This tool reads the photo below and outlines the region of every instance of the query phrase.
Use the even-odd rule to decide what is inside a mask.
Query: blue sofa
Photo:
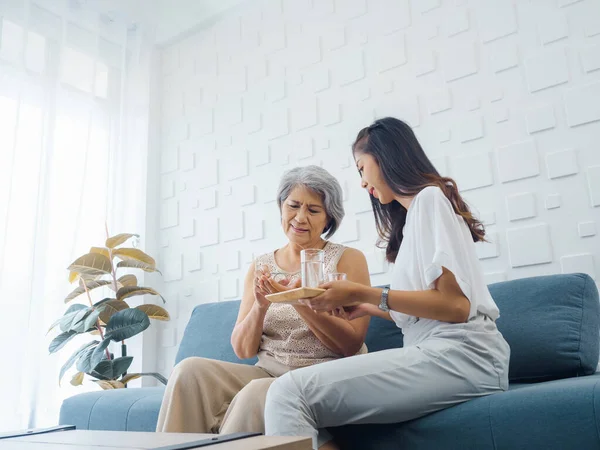
[[[478,399],[408,422],[395,424],[346,426],[330,429],[342,448],[366,450],[372,449],[499,450],[537,449],[554,450],[600,448],[600,382],[600,373],[595,375],[599,354],[600,308],[597,288],[592,279],[583,273],[529,278],[490,285],[490,290],[501,311],[498,326],[511,346],[510,389],[506,392]],[[78,429],[154,431],[164,387],[102,391],[80,394],[65,400],[61,408],[60,423],[76,425]],[[239,302],[204,303],[194,309],[178,351],[177,362],[195,356],[252,364],[253,360],[239,361],[228,342],[237,312]],[[402,345],[402,333],[390,322],[374,318],[368,331],[367,344],[371,352]]]

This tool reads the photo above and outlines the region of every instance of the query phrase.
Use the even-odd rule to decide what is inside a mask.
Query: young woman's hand
[[[304,301],[304,303],[310,306],[313,310],[318,312],[333,311],[340,307],[353,306],[360,304],[364,296],[365,285],[345,280],[346,281],[336,281],[325,283],[319,287],[327,290],[318,296]]]

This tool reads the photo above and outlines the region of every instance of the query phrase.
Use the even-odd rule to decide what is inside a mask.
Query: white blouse
[[[403,232],[403,239],[394,265],[390,289],[395,290],[412,291],[434,289],[436,280],[442,275],[442,266],[453,273],[462,291],[470,302],[469,320],[480,312],[495,320],[499,317],[499,311],[487,287],[469,228],[463,218],[455,213],[451,204],[440,188],[431,186],[424,189],[415,196],[407,212],[406,222]],[[401,329],[420,321],[428,328],[440,322],[427,319],[421,319],[391,310],[391,317]]]

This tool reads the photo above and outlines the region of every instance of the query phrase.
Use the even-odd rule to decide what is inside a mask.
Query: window
[[[108,67],[104,64],[94,60],[91,56],[69,47],[65,47],[62,54],[60,79],[62,83],[71,86],[87,93],[92,93],[97,96],[103,98],[107,98],[108,94]]]
[[[0,58],[15,65],[20,65],[24,63],[25,68],[33,72],[38,73],[44,72],[46,64],[46,40],[43,36],[31,31],[25,32],[21,26],[3,17],[1,25],[0,46]],[[24,58],[23,62],[20,58]]]

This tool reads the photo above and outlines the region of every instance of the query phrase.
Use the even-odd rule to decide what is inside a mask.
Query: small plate
[[[295,304],[299,302],[297,300],[310,298],[315,297],[326,291],[324,290],[326,289],[301,287],[287,291],[277,293],[273,294],[269,294],[264,297],[272,303]]]

